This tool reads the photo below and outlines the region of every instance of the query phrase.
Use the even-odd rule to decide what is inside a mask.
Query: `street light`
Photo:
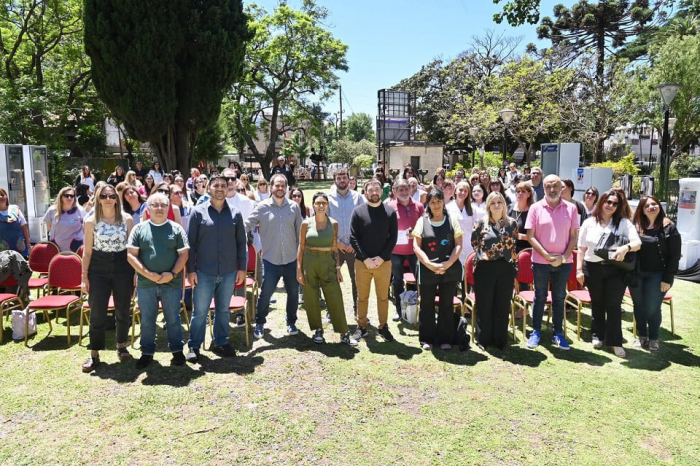
[[[504,109],[498,112],[502,119],[504,123],[504,130],[503,153],[503,167],[506,163],[507,141],[507,132],[508,126],[513,117],[515,113],[515,110],[509,109]]]
[[[668,201],[667,197],[668,179],[670,159],[670,145],[669,128],[670,106],[681,86],[675,83],[667,83],[656,87],[664,104],[664,131],[662,139],[662,148],[660,156],[659,187],[659,198]]]

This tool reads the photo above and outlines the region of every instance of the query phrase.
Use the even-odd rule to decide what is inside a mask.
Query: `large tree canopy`
[[[151,0],[146,2],[115,0],[85,0],[85,49],[92,59],[92,74],[98,93],[116,117],[123,122],[130,136],[138,140],[151,142],[166,170],[179,169],[186,172],[192,164],[191,149],[199,131],[216,124],[224,94],[240,74],[246,45],[251,36],[241,0]]]
[[[336,71],[348,69],[346,59],[347,46],[333,36],[326,28],[324,21],[328,14],[326,9],[318,6],[311,0],[305,0],[300,10],[295,10],[282,3],[271,14],[254,4],[248,7],[252,18],[251,27],[256,32],[247,49],[244,76],[232,89],[230,97],[234,106],[233,124],[236,137],[243,140],[261,166],[266,177],[269,176],[269,165],[275,154],[278,137],[286,131],[294,131],[311,126],[321,126],[323,119],[317,103],[327,99],[338,85]],[[266,145],[264,152],[259,150],[255,143],[262,136]]]

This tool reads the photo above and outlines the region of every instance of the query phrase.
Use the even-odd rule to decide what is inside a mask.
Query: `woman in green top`
[[[339,284],[342,280],[337,245],[338,223],[327,215],[328,209],[328,199],[326,193],[318,192],[313,197],[313,206],[315,215],[306,218],[301,225],[299,246],[297,256],[297,279],[303,288],[304,299],[310,328],[314,333],[313,341],[319,344],[324,343],[320,303],[319,288],[323,290],[334,331],[342,334],[340,342],[357,346],[357,342],[349,337],[349,331],[346,319],[341,289]]]

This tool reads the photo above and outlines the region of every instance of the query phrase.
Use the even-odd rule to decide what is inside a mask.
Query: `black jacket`
[[[674,276],[678,270],[681,253],[681,236],[673,222],[670,222],[662,228],[656,230],[648,229],[639,235],[643,245],[638,253],[640,271],[644,272],[663,271],[662,281],[671,285],[673,284]]]

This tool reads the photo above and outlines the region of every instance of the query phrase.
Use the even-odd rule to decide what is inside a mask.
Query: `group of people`
[[[539,346],[545,304],[549,304],[553,318],[552,344],[562,349],[570,348],[562,331],[567,283],[574,267],[576,279],[590,290],[592,302],[592,346],[608,345],[622,358],[621,303],[626,286],[630,286],[639,338],[635,345],[657,351],[663,295],[672,286],[680,255],[680,235],[654,196],[643,196],[633,217],[623,192],[613,188],[600,195],[594,187],[586,191],[583,204],[572,200],[573,184],[552,174],[543,179],[541,169],[535,166],[525,178],[513,164],[492,179],[488,171],[477,171],[468,178],[461,168],[450,175],[441,169],[427,187],[419,183],[410,164],[391,182],[380,165],[360,193],[345,169],[336,170],[330,193],[315,193],[308,208],[282,157],[268,182],[261,176],[253,189],[248,175],[233,166],[208,178],[193,167],[187,180],[180,173],[162,173],[156,163],[149,172],[139,164],[119,181],[119,170],[106,182],[96,182],[86,166],[76,182],[87,185],[92,198],[83,208],[78,201],[79,187],[63,188],[44,218],[52,239],[62,251],[83,250],[83,283],[90,305],[90,356],[81,369],[88,373],[96,368],[104,348],[109,296],[114,296],[118,358],[130,358],[126,342],[130,321],[129,310],[134,290],[134,273],[141,318],[141,355],[136,367],[146,368],[155,354],[156,319],[160,303],[165,316],[169,348],[175,365],[198,362],[213,299],[213,352],[227,357],[237,354],[228,341],[230,320],[229,303],[234,293],[243,294],[249,254],[258,254],[261,284],[256,308],[254,337],[263,339],[273,294],[281,277],[286,291],[286,323],[288,335],[296,335],[299,300],[301,294],[315,343],[325,343],[323,323],[331,323],[341,342],[355,347],[369,332],[370,288],[374,281],[377,315],[377,334],[387,341],[394,341],[389,325],[389,290],[393,290],[394,322],[401,319],[401,296],[405,289],[404,271],[414,272],[420,297],[418,342],[423,349],[450,349],[455,342],[455,296],[475,293],[478,345],[503,349],[506,345],[511,297],[526,284],[515,284],[519,253],[531,247],[534,288],[532,330],[526,343],[531,349]],[[29,254],[29,239],[22,213],[9,204],[7,193],[0,189],[0,225],[4,247]],[[193,286],[191,323],[186,356],[180,317],[180,303],[186,281]],[[340,285],[344,265],[350,279],[355,330],[349,328]],[[605,259],[598,253],[599,243],[606,234],[625,238]],[[637,271],[633,275],[614,265],[631,252],[637,252]],[[465,289],[465,266],[473,266],[474,290]],[[324,319],[321,306],[321,290],[327,307]],[[236,323],[243,326],[244,317],[237,314]]]

